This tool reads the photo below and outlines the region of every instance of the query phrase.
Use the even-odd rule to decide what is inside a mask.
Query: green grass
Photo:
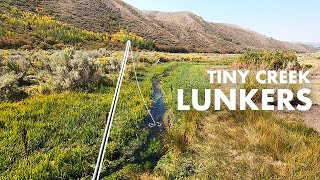
[[[144,108],[133,78],[132,68],[129,64],[122,89],[110,139],[107,150],[103,172],[104,179],[137,179],[141,178],[186,179],[320,179],[320,138],[319,134],[302,123],[297,116],[285,114],[281,115],[272,112],[254,111],[216,111],[199,112],[194,110],[183,112],[177,110],[177,89],[184,89],[186,102],[190,104],[192,88],[198,89],[202,98],[204,88],[217,88],[209,84],[207,71],[210,67],[217,66],[228,67],[235,57],[209,55],[199,59],[199,54],[183,54],[175,55],[176,59],[171,59],[172,54],[149,52],[141,52],[137,56],[140,62],[138,75],[144,95],[151,105],[151,80],[169,70],[171,74],[161,78],[161,88],[164,94],[167,112],[163,121],[167,131],[163,135],[163,144],[153,139],[146,145],[148,129],[142,129],[140,125],[147,114]],[[0,179],[67,179],[88,178],[92,175],[104,128],[106,115],[109,109],[114,87],[110,86],[98,88],[91,93],[78,90],[46,95],[34,94],[27,98],[17,102],[0,102]],[[102,62],[107,62],[111,59],[119,59],[121,53],[111,51],[111,55],[106,55],[95,57]],[[154,163],[150,159],[158,154],[162,150],[164,154],[153,169]],[[256,85],[247,84],[249,89]]]
[[[199,91],[199,97],[203,97],[204,96],[200,96],[204,94],[204,89],[209,88],[209,76],[206,76],[206,72],[209,65],[205,63],[200,64],[202,63],[197,64],[193,63],[181,63],[180,65],[171,72],[169,76],[163,79],[162,84],[162,88],[165,94],[165,101],[169,106],[172,110],[177,110],[177,107],[174,106],[177,104],[177,90],[180,89],[184,89],[185,101],[186,99],[185,104],[191,104],[191,93],[192,89],[198,89]],[[201,95],[200,93],[201,91],[202,93]]]
[[[186,99],[191,99],[190,93],[186,93],[194,87],[200,91],[208,86],[208,82],[206,70],[212,66],[208,64],[190,63],[181,64],[175,69],[174,69],[168,77],[164,78],[161,85],[165,95],[168,109],[167,114],[164,120],[167,128],[165,139],[167,150],[166,154],[160,159],[155,169],[154,176],[166,179],[318,179],[320,176],[320,135],[312,129],[307,127],[296,115],[279,115],[273,112],[255,111],[228,111],[226,110],[217,112],[209,111],[202,113],[192,110],[187,112],[177,111],[177,105],[176,88],[184,89],[186,94]],[[174,87],[171,93],[171,85]]]
[[[0,135],[1,139],[0,144],[0,166],[1,178],[8,179],[75,179],[92,175],[104,128],[106,119],[106,115],[109,109],[113,93],[113,88],[102,90],[96,93],[66,92],[57,94],[45,95],[37,95],[18,102],[4,102],[0,103],[0,116],[1,128]],[[139,166],[140,169],[148,170],[150,162],[147,162],[148,156],[154,154],[151,152],[159,150],[153,146],[146,146],[146,149],[140,149],[141,152],[148,152],[147,154],[137,153],[137,150],[142,147],[146,141],[147,129],[141,129],[140,125],[146,116],[146,112],[134,81],[128,78],[123,86],[121,91],[113,126],[106,154],[105,165],[103,171],[105,175],[116,173],[128,165],[133,164],[138,160],[142,162]],[[151,82],[153,77],[160,75],[172,65],[170,64],[150,66],[141,78],[141,87],[145,97],[151,97]]]

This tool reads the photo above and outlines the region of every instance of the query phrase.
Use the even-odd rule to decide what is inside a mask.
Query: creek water
[[[153,117],[156,122],[161,123],[161,126],[157,126],[153,127],[158,129],[161,131],[163,128],[162,120],[166,111],[166,107],[164,101],[164,97],[162,92],[159,86],[161,81],[160,80],[159,78],[154,78],[152,84],[153,89],[152,98],[152,103],[150,111]],[[147,125],[147,126],[151,123],[153,123],[152,119],[150,115],[148,115],[145,121],[145,125]]]

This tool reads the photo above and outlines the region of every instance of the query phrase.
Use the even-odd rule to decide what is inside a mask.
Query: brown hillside
[[[279,41],[254,32],[235,25],[218,23],[211,23],[206,21],[202,18],[189,12],[170,12],[146,11],[142,12],[156,21],[160,24],[165,28],[172,32],[179,37],[180,42],[185,45],[189,45],[194,44],[198,48],[206,50],[207,48],[211,50],[223,52],[223,51],[232,52],[242,51],[248,49],[276,49],[287,50],[304,51],[308,51],[308,47],[303,46],[286,42]]]
[[[77,27],[84,28],[92,31],[105,32],[112,32],[117,31],[123,27],[145,38],[154,40],[158,46],[179,47],[183,47],[193,51],[218,52],[224,53],[227,52],[241,52],[250,49],[272,49],[289,50],[303,52],[313,50],[308,46],[279,41],[273,39],[249,30],[234,25],[208,22],[199,16],[188,12],[175,12],[169,13],[153,11],[141,11],[120,0],[45,0],[45,8],[59,20]],[[20,1],[11,0],[11,2],[16,2],[21,5],[28,6],[32,10],[38,0],[28,1],[24,0]]]

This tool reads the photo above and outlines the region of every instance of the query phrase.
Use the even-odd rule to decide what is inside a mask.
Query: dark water
[[[140,153],[145,149],[152,139],[155,139],[160,140],[161,145],[163,143],[161,138],[160,136],[165,129],[164,127],[163,120],[164,115],[166,111],[166,107],[164,101],[164,96],[159,86],[161,81],[160,78],[154,78],[152,82],[152,87],[153,91],[152,96],[152,104],[150,108],[150,111],[155,121],[161,124],[161,126],[155,125],[157,126],[151,127],[150,128],[149,123],[153,123],[152,119],[150,115],[148,115],[143,123],[142,122],[141,128],[145,128],[148,129],[149,133],[148,132],[146,143],[144,144],[134,152],[134,155],[139,156]],[[153,169],[160,158],[161,158],[162,154],[160,151],[157,155],[150,157],[147,159],[137,159],[136,158],[135,163],[140,164],[145,163],[145,161],[153,162],[152,163],[152,167]],[[102,172],[101,177],[105,177],[110,175],[112,173],[110,172],[104,171],[106,172]],[[169,73],[165,72],[162,77],[165,77],[169,75]],[[118,171],[121,167],[119,165]]]
[[[151,128],[157,128],[161,129],[163,128],[163,124],[162,123],[163,117],[166,111],[166,107],[164,101],[164,97],[162,92],[160,88],[159,87],[160,83],[160,79],[156,78],[153,81],[152,85],[153,89],[152,98],[152,105],[150,111],[155,121],[161,123],[161,127],[157,126]],[[150,123],[153,123],[151,116],[150,115],[146,118],[144,126],[149,126]]]
[[[136,153],[140,153],[145,150],[145,149],[151,141],[153,139],[159,140],[161,144],[163,144],[163,140],[161,137],[161,135],[164,131],[165,130],[163,122],[163,118],[166,111],[166,106],[165,106],[163,93],[159,87],[160,83],[161,82],[159,78],[154,78],[152,84],[153,89],[152,98],[152,106],[150,107],[150,111],[154,119],[157,123],[155,126],[151,127],[149,125],[150,123],[154,124],[150,115],[148,115],[144,122],[143,121],[142,128],[148,129],[149,133],[148,132],[146,143],[136,151]],[[136,162],[138,164],[145,163],[145,161],[153,162],[152,163],[152,168],[154,168],[161,157],[163,155],[162,152],[158,152],[157,154],[146,159],[140,160],[142,159],[137,159]],[[160,125],[162,126],[158,126],[158,123],[162,124]]]

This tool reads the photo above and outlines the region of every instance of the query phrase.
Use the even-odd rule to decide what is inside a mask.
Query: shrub
[[[14,38],[4,37],[0,37],[0,47],[1,49],[10,48],[18,48],[24,45],[30,44],[30,42],[24,39],[20,38]]]
[[[45,50],[49,49],[52,47],[50,45],[45,42],[41,42],[37,47],[40,49]]]
[[[45,42],[50,45],[54,45],[58,43],[58,41],[53,37],[50,36],[45,38]]]
[[[244,53],[236,62],[236,66],[239,68],[250,69],[254,69],[259,68],[263,69],[276,70],[284,69],[293,70],[297,70],[301,69],[301,65],[299,64],[297,60],[297,56],[293,53],[289,52],[275,51],[252,51],[250,52]]]
[[[125,30],[120,30],[120,31],[112,35],[111,40],[114,43],[120,43],[124,44],[125,43],[129,40],[132,42],[132,46],[138,49],[145,49],[152,50],[154,49],[154,45],[153,41],[143,39],[143,38]]]
[[[88,54],[82,51],[78,51],[74,52],[73,50],[70,51],[66,50],[63,52],[57,52],[52,55],[52,59],[49,65],[53,75],[52,80],[53,86],[57,88],[58,91],[67,90],[75,90],[79,89],[92,90],[96,87],[99,87],[103,82],[103,74],[100,70],[99,66],[100,66],[99,62],[88,56]]]
[[[55,44],[53,45],[53,49],[58,50],[59,50],[63,49],[64,45],[65,44],[60,43],[59,44]]]
[[[310,69],[314,66],[310,64],[307,64],[303,66],[307,69]]]
[[[34,48],[30,45],[24,45],[22,46],[18,49],[25,50],[30,50]]]
[[[12,100],[16,101],[25,98],[27,95],[22,89],[18,87],[18,80],[19,78],[17,74],[11,73],[7,73],[7,74],[0,76],[0,100]]]
[[[66,90],[81,91],[83,90],[91,92],[99,89],[103,85],[112,86],[116,83],[121,56],[116,53],[110,53],[101,50],[89,51],[84,51],[67,48],[68,49],[51,52],[42,50],[32,51],[26,51],[4,50],[0,51],[0,75],[2,76],[9,73],[17,77],[15,82],[16,86],[22,89],[30,95],[37,94],[46,94],[54,92],[60,92]],[[139,68],[144,69],[141,64]]]
[[[188,53],[189,51],[184,47],[167,46],[165,46],[157,45],[156,48],[155,46],[156,51],[164,52],[175,53]]]

